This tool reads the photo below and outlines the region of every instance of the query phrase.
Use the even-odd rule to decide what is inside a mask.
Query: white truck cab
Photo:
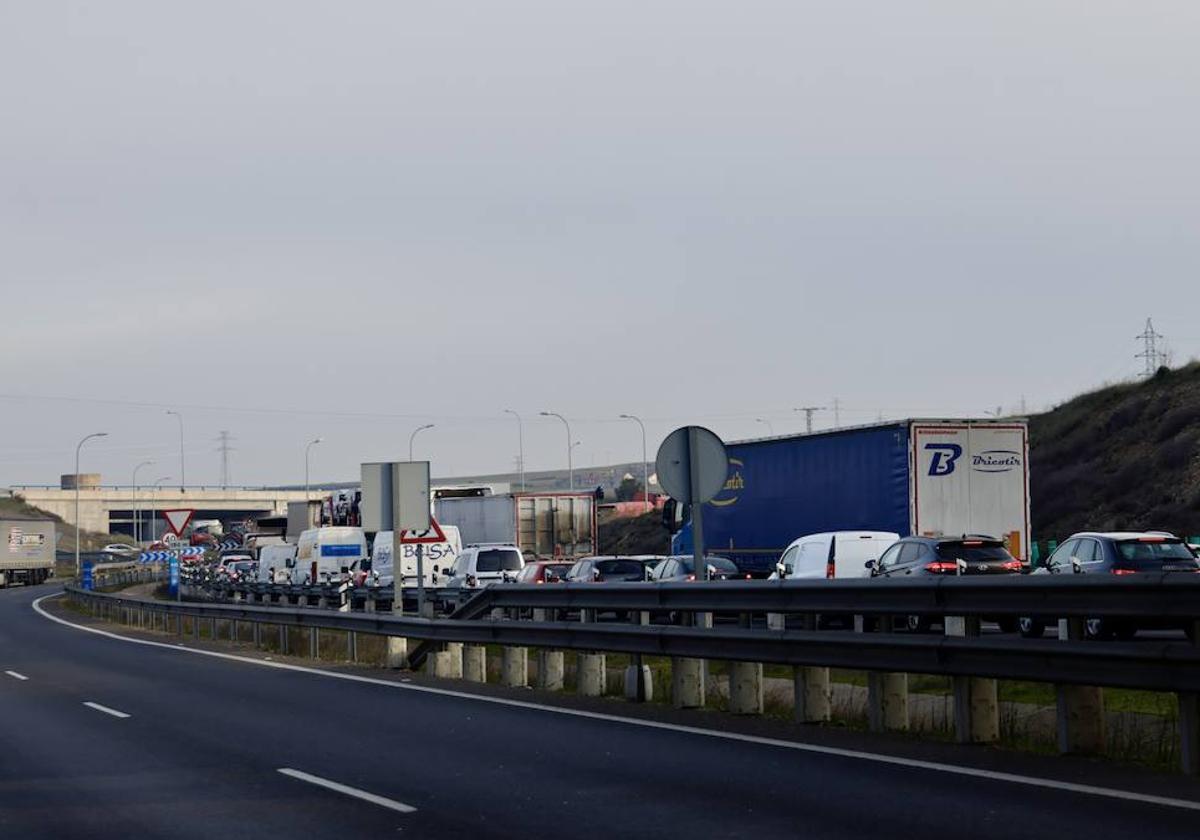
[[[429,587],[438,586],[440,581],[448,574],[462,548],[459,529],[454,525],[441,526],[445,538],[442,542],[423,544],[424,584]],[[393,531],[379,531],[374,537],[367,582],[372,585],[386,586],[394,582]],[[401,544],[401,564],[402,586],[414,588],[417,584],[417,561],[415,544]]]
[[[784,551],[770,579],[791,578],[840,578],[869,577],[870,572],[866,565],[867,561],[878,559],[886,549],[900,538],[899,533],[878,531],[838,531],[807,535],[793,541]]]

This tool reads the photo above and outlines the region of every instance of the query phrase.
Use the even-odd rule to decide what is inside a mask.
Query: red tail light
[[[935,573],[954,573],[957,569],[957,563],[953,562],[937,561],[925,564],[924,568],[928,571]]]
[[[1020,571],[1023,567],[1021,561],[1015,559],[1008,561],[1006,561],[1000,564],[1000,568],[1010,571]]]
[[[1136,574],[1136,570],[1132,569],[1113,568],[1110,572],[1114,575],[1121,576]]]
[[[752,578],[750,574],[746,574],[745,577],[746,581],[747,580],[753,579]]]
[[[697,577],[693,574],[691,574],[687,576],[687,581],[695,581]]]

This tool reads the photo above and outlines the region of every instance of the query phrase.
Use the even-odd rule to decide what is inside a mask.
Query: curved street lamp
[[[635,421],[639,426],[641,430],[642,448],[642,458],[644,470],[644,478],[643,493],[645,505],[644,506],[644,512],[648,512],[650,507],[649,498],[649,489],[648,478],[649,474],[646,444],[646,435],[644,423],[639,417],[629,414],[621,414],[619,418]]]
[[[80,555],[80,513],[79,509],[80,503],[80,452],[84,443],[91,439],[107,436],[108,432],[100,432],[87,435],[79,441],[76,449],[75,460],[74,514],[75,522],[75,555],[76,577],[78,578],[81,572]]]
[[[310,497],[309,466],[309,460],[311,448],[316,445],[322,442],[324,438],[317,437],[306,445],[305,452],[305,502],[309,501]]]
[[[564,425],[566,429],[569,481],[569,487],[572,492],[574,491],[574,481],[572,452],[573,448],[572,437],[569,424],[566,418],[557,413],[548,411],[541,411],[539,415],[558,418]]]
[[[413,462],[413,446],[415,438],[420,431],[434,428],[435,424],[430,423],[418,427],[411,432],[409,443],[409,462]]]

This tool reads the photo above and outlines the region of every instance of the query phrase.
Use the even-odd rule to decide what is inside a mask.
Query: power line
[[[1145,360],[1145,367],[1140,376],[1145,377],[1152,377],[1160,366],[1164,365],[1166,354],[1158,349],[1157,342],[1162,341],[1164,337],[1154,331],[1151,318],[1147,317],[1145,328],[1143,333],[1134,338],[1143,342],[1143,352],[1136,354],[1134,358],[1141,358]]]

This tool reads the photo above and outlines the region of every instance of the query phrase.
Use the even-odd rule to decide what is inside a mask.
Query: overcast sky
[[[217,433],[233,434],[232,480],[252,484],[302,481],[304,444],[316,436],[314,478],[354,479],[361,461],[406,458],[410,430],[429,421],[415,448],[438,475],[511,469],[518,445],[511,407],[524,415],[528,468],[565,467],[566,431],[538,410],[557,410],[572,420],[577,465],[640,458],[640,435],[621,412],[646,418],[650,450],[674,426],[701,422],[728,439],[801,429],[797,406],[841,404],[843,424],[914,415],[978,415],[997,406],[1039,408],[1138,370],[1136,335],[1150,315],[1180,362],[1200,353],[1200,3],[1141,0],[725,2],[302,2],[0,2],[0,484],[56,483],[84,433],[111,432],[87,447],[84,469],[125,484],[138,460],[157,460],[139,478],[178,477],[178,428],[166,406],[184,411],[189,485],[218,480]]]

